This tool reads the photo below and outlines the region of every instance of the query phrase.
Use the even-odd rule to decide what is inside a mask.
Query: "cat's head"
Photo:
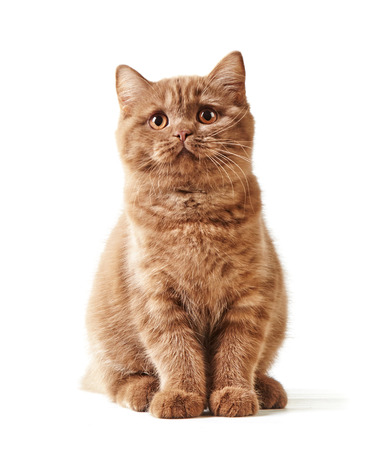
[[[245,71],[241,52],[232,52],[219,63],[208,76],[185,76],[151,82],[130,67],[123,65],[118,67],[116,73],[116,84],[121,113],[117,134],[118,147],[124,163],[134,172],[138,171],[153,176],[165,177],[173,182],[197,182],[206,177],[233,178],[252,169],[250,161],[254,128],[254,123],[245,94]]]

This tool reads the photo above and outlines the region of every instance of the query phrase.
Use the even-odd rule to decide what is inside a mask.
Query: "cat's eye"
[[[150,117],[149,122],[150,126],[155,130],[160,130],[164,128],[168,123],[168,119],[166,115],[162,113],[156,113]]]
[[[201,110],[198,114],[198,119],[201,123],[206,124],[210,124],[214,123],[217,119],[217,113],[213,110],[209,108],[208,108]]]

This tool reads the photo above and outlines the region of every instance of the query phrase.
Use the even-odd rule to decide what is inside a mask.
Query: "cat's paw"
[[[176,418],[187,418],[200,416],[204,410],[205,402],[203,398],[199,394],[187,392],[175,388],[174,390],[162,391],[155,394],[150,405],[150,413],[157,418],[165,418],[169,419]]]
[[[217,416],[236,417],[254,415],[258,412],[259,406],[257,397],[254,391],[238,387],[225,387],[224,389],[218,390],[212,392],[209,402],[210,410],[213,414]]]
[[[140,412],[148,411],[150,403],[155,393],[159,388],[159,382],[157,378],[149,376],[141,376],[143,377],[133,378],[123,385],[121,387],[116,396],[116,402],[124,407]]]
[[[282,385],[276,380],[268,376],[264,375],[261,375],[257,377],[255,384],[255,388],[258,394],[260,401],[262,409],[281,409],[285,408],[288,400],[287,395]]]

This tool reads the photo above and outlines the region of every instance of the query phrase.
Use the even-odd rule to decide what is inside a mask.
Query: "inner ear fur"
[[[236,103],[240,103],[244,102],[246,93],[245,92],[245,68],[242,55],[239,51],[234,51],[222,59],[211,72],[207,77],[210,83],[217,85],[217,87],[226,91],[231,95]]]
[[[116,89],[119,101],[122,111],[127,112],[129,111],[131,106],[135,103],[152,84],[152,83],[143,77],[140,73],[133,69],[129,66],[125,65],[119,65],[116,70]]]

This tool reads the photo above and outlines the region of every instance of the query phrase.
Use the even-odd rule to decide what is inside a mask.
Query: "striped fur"
[[[178,77],[151,83],[126,65],[117,68],[117,91],[121,109],[117,141],[125,172],[125,209],[108,241],[100,263],[87,313],[87,324],[91,346],[92,361],[84,380],[85,388],[106,393],[116,402],[139,411],[149,410],[154,416],[166,418],[198,416],[208,406],[214,415],[239,416],[255,414],[259,407],[280,408],[285,406],[287,398],[282,386],[267,374],[285,335],[287,306],[282,270],[272,242],[263,220],[259,185],[252,171],[252,154],[254,123],[245,94],[245,73],[241,53],[233,52],[222,60],[207,77]],[[153,113],[165,113],[170,121],[164,129],[154,131],[147,122]],[[219,118],[212,124],[201,124],[197,118],[199,110],[209,106],[217,112]],[[181,151],[184,145],[175,134],[184,129],[190,132],[185,142],[188,152]]]

